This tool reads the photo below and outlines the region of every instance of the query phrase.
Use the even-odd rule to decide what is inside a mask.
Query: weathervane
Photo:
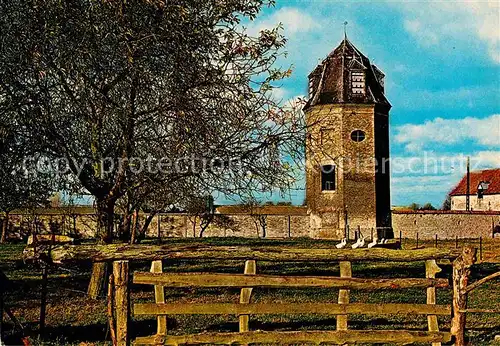
[[[344,26],[344,34],[346,40],[347,38],[347,30],[346,30],[348,23],[346,20],[343,24]]]

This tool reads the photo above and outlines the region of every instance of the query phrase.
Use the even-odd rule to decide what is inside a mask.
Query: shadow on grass
[[[47,326],[44,333],[43,342],[44,343],[56,342],[64,344],[86,341],[87,342],[100,342],[106,339],[107,328],[107,324],[91,324],[89,325],[69,325],[53,327]],[[9,335],[8,330],[7,331],[7,336],[4,342],[8,345],[23,345],[22,338],[28,336],[33,339],[37,339],[39,334],[38,323],[30,323],[24,325],[25,329],[24,332],[17,331]]]

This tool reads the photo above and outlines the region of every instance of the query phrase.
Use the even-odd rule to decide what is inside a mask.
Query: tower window
[[[351,133],[351,139],[356,142],[360,142],[364,140],[366,137],[366,135],[364,131],[360,130],[356,130]]]
[[[324,165],[322,166],[321,167],[321,181],[322,191],[332,191],[336,189],[335,178],[336,173],[335,170],[335,166],[333,165]]]
[[[308,92],[309,94],[309,98],[313,97],[314,89],[313,85],[313,81],[312,78],[309,82],[309,87]]]
[[[351,71],[351,89],[353,94],[365,94],[365,75],[364,71]]]

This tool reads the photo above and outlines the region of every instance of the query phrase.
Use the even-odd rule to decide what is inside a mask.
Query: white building
[[[469,200],[470,210],[475,211],[500,211],[500,169],[490,169],[486,170],[471,172],[469,180]],[[466,206],[467,194],[467,175],[465,175],[450,194],[451,198],[451,210],[467,210]]]

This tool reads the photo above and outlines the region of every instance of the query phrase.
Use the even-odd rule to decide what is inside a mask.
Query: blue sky
[[[288,42],[286,50],[289,54],[278,63],[284,67],[293,66],[293,74],[275,94],[285,101],[306,93],[308,73],[339,44],[343,37],[343,22],[348,21],[348,38],[386,74],[386,94],[393,106],[390,114],[391,156],[394,161],[392,176],[392,205],[430,202],[437,206],[441,205],[447,193],[458,181],[465,171],[465,158],[470,155],[473,169],[500,167],[500,9],[497,2],[449,1],[443,2],[347,1],[278,0],[275,7],[266,9],[254,22],[248,23],[248,31],[252,34],[282,22]],[[294,203],[301,204],[304,198],[303,191],[295,191],[290,198]],[[280,200],[279,195],[266,198]]]

